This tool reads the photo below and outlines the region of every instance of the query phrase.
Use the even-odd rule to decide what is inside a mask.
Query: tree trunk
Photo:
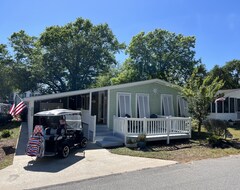
[[[201,128],[202,122],[203,121],[199,120],[198,127],[198,134],[199,136],[201,132]]]

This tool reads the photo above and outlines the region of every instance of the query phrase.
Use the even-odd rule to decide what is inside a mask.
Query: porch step
[[[102,147],[105,148],[112,147],[116,147],[123,146],[123,140],[120,138],[113,135],[113,131],[107,127],[105,126],[97,126],[96,129],[96,135],[95,140],[96,138],[96,144],[97,144]]]
[[[103,136],[96,136],[95,140],[98,141],[108,141],[119,142],[123,143],[123,139],[119,137],[112,135],[105,136],[107,135]]]
[[[110,131],[110,129],[106,127],[96,127],[96,131],[97,133],[100,132],[105,132]]]
[[[116,147],[123,146],[123,140],[120,138],[116,137],[112,135],[113,136],[97,136],[96,139],[96,144],[100,145],[100,146],[105,148],[110,147]]]
[[[96,132],[96,136],[112,136],[113,134],[113,132],[111,131],[106,131],[104,132]]]

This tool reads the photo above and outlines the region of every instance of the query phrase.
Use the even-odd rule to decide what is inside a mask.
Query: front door
[[[101,91],[99,92],[94,92],[92,95],[92,115],[96,115],[97,124],[102,124],[106,125],[107,123],[107,97],[107,91]]]

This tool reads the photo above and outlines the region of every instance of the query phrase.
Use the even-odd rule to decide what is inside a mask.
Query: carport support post
[[[33,122],[34,108],[34,101],[30,101],[28,105],[28,136],[30,137],[32,133],[33,129]]]
[[[92,111],[92,92],[90,92],[89,95],[89,111],[91,117]]]

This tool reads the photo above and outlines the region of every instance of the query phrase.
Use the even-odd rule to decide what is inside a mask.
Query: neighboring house
[[[33,91],[27,91],[18,95],[22,98],[26,98],[36,96],[40,96],[41,94],[37,91],[31,92]]]
[[[230,120],[235,121],[240,120],[240,89],[230,89],[228,90],[222,90],[218,91],[218,94],[224,94],[224,98],[223,101],[216,101],[211,104],[210,109],[210,114],[208,117],[208,118],[225,120],[229,121]]]
[[[155,140],[159,137],[168,141],[171,138],[190,138],[191,134],[191,128],[190,119],[188,118],[187,105],[186,101],[180,96],[180,87],[158,79],[137,82],[97,88],[75,91],[55,94],[32,97],[23,99],[28,103],[28,117],[29,135],[32,131],[34,122],[33,115],[39,111],[57,108],[63,108],[77,110],[83,110],[82,115],[82,121],[93,126],[89,126],[93,141],[97,140],[97,132],[102,130],[104,125],[108,130],[113,130],[114,134],[120,136],[126,143],[126,136],[137,137],[138,134],[145,133],[149,140]],[[94,119],[94,115],[96,119],[91,122],[88,120]],[[172,133],[172,137],[168,135]]]

